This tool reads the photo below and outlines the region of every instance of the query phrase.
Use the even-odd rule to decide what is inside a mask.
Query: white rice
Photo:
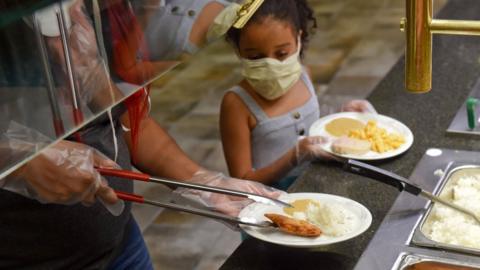
[[[306,213],[298,211],[293,213],[293,218],[301,220],[307,220],[307,218]]]
[[[319,227],[325,235],[334,236],[342,236],[350,232],[354,229],[356,219],[354,214],[349,211],[339,204],[333,203],[324,204],[322,203],[316,204],[310,203],[307,208],[306,215],[308,221],[315,225]]]
[[[436,203],[422,230],[425,234],[433,240],[438,242],[480,249],[480,226],[473,218]],[[480,176],[460,177],[455,185],[449,186],[441,192],[441,197],[458,205],[473,211],[476,215],[480,215]]]

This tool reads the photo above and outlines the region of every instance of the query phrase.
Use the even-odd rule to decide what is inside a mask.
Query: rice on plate
[[[312,200],[309,201],[304,211],[294,211],[292,215],[295,219],[305,220],[317,226],[321,229],[323,234],[331,236],[342,236],[353,231],[353,229],[357,226],[358,218],[350,211],[341,205],[336,203],[329,203],[327,204]]]

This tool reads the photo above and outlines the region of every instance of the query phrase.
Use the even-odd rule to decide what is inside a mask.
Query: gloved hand
[[[84,1],[78,0],[69,8],[69,16],[71,17],[72,25],[69,35],[69,40],[71,48],[72,58],[74,69],[80,84],[82,99],[88,103],[94,98],[99,95],[112,96],[112,94],[108,92],[110,88],[110,78],[107,72],[106,65],[100,55],[94,28],[93,23],[84,11]]]
[[[293,165],[297,166],[304,162],[316,160],[330,160],[335,159],[335,156],[329,153],[324,150],[323,146],[329,142],[329,140],[327,137],[317,136],[311,136],[307,137],[300,137],[295,147],[296,159]]]
[[[21,167],[5,178],[0,180],[0,187],[5,189],[39,201],[42,203],[52,203],[68,205],[72,205],[80,202],[86,206],[94,204],[97,197],[113,215],[119,215],[124,210],[123,201],[119,201],[114,191],[108,185],[106,180],[96,171],[95,166],[111,168],[119,166],[117,164],[106,157],[96,150],[86,145],[67,141],[61,141],[44,149],[38,156]]]
[[[205,185],[247,192],[265,196],[272,198],[277,198],[285,192],[269,187],[257,182],[232,178],[228,177],[221,173],[203,170],[199,170],[188,182]],[[241,197],[233,196],[210,192],[203,191],[184,188],[179,188],[174,193],[175,196],[182,196],[199,203],[207,207],[224,213],[233,216],[237,216],[243,208],[252,203],[254,201]]]
[[[71,21],[71,27],[66,31],[69,38],[70,55],[73,70],[76,75],[77,83],[81,102],[85,104],[97,106],[92,110],[97,111],[103,109],[114,101],[118,93],[114,93],[104,59],[100,55],[94,29],[93,24],[84,11],[84,0],[78,0],[73,2],[64,15]],[[46,41],[54,61],[62,67],[65,74],[67,73],[66,61],[60,36],[46,37]]]
[[[342,105],[341,110],[343,112],[357,112],[368,113],[377,114],[377,112],[371,103],[366,100],[352,100]]]
[[[208,43],[211,43],[224,36],[233,25],[238,17],[237,12],[241,9],[241,5],[232,2],[229,6],[225,7],[223,11],[222,11],[217,15],[207,31],[206,38]]]

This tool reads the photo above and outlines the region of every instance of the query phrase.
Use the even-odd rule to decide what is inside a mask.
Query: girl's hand
[[[330,141],[327,137],[317,136],[306,137],[301,139],[297,142],[296,149],[296,165],[300,164],[307,161],[320,160],[332,160],[336,158],[333,155],[325,151],[323,146]]]
[[[376,110],[375,109],[371,103],[366,100],[352,100],[342,105],[341,110],[343,112],[353,112],[370,113],[377,114]]]
[[[226,176],[221,173],[202,170],[200,170],[187,182],[189,182],[222,188],[235,190],[252,193],[265,196],[272,198],[277,198],[285,192],[264,185],[260,183],[251,181],[232,178]],[[176,196],[177,194],[200,203],[205,206],[219,211],[232,216],[237,216],[243,208],[252,203],[254,201],[241,197],[233,196],[216,193],[183,188],[180,188],[175,191]]]

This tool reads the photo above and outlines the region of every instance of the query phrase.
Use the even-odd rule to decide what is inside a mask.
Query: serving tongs
[[[198,184],[194,184],[167,179],[155,177],[143,173],[116,169],[96,168],[99,173],[104,176],[110,176],[128,179],[130,180],[147,182],[171,186],[180,187],[205,191],[246,198],[259,203],[276,206],[285,207],[293,207],[289,204],[279,200],[256,194],[229,189],[220,188]],[[198,215],[221,220],[236,225],[241,224],[259,227],[277,227],[273,223],[266,221],[259,222],[251,218],[238,218],[216,212],[183,206],[171,203],[160,202],[147,199],[140,195],[128,193],[120,191],[115,191],[118,197],[122,200],[162,207]]]
[[[405,178],[394,173],[385,170],[359,161],[349,159],[344,162],[344,169],[355,174],[364,176],[381,182],[397,188],[400,192],[405,191],[414,195],[423,197],[435,203],[438,203],[472,217],[480,226],[480,217],[473,212],[465,208],[445,200],[427,191],[416,185],[411,183]]]

